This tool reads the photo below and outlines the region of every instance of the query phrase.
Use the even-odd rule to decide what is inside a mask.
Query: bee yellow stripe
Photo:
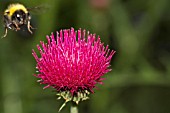
[[[28,13],[27,9],[21,4],[12,4],[8,7],[9,15],[12,16],[15,11],[20,10],[25,11],[23,12]]]

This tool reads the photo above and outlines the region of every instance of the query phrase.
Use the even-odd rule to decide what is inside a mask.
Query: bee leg
[[[30,25],[30,28],[33,29],[38,29],[36,28],[35,28]]]
[[[15,28],[16,31],[20,30],[19,26],[15,23],[17,22],[14,22]]]
[[[34,32],[31,31],[32,27],[30,24],[30,21],[28,21],[27,25],[28,31],[32,34]],[[30,28],[31,28],[31,29],[30,30]]]
[[[3,37],[2,35],[1,39],[7,36],[7,31],[8,31],[7,27],[5,27],[5,31]]]

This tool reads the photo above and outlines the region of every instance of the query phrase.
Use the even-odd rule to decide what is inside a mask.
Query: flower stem
[[[78,113],[78,105],[74,102],[73,101],[70,109],[70,113]]]

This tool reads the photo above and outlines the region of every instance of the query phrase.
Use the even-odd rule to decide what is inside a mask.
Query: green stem
[[[78,113],[78,105],[74,102],[73,101],[70,109],[70,113]]]

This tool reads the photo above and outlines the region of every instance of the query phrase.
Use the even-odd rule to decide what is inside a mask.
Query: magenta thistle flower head
[[[42,84],[46,84],[45,88],[51,87],[55,88],[58,93],[60,99],[62,97],[67,101],[73,101],[77,103],[82,100],[87,100],[88,96],[93,90],[96,86],[97,83],[102,84],[102,80],[103,80],[102,76],[108,72],[112,70],[110,69],[109,68],[111,59],[115,52],[114,50],[110,51],[108,48],[108,44],[105,48],[102,42],[101,44],[100,36],[96,38],[96,34],[90,34],[89,32],[83,31],[80,28],[77,32],[73,28],[65,30],[60,30],[62,31],[58,32],[57,31],[56,38],[53,33],[52,33],[51,37],[47,36],[48,43],[44,43],[43,41],[40,41],[40,45],[36,45],[39,51],[41,56],[39,58],[37,55],[35,51],[33,49],[33,55],[36,60],[37,64],[36,68],[38,69],[39,73],[34,75],[38,78],[40,78],[39,82]]]

